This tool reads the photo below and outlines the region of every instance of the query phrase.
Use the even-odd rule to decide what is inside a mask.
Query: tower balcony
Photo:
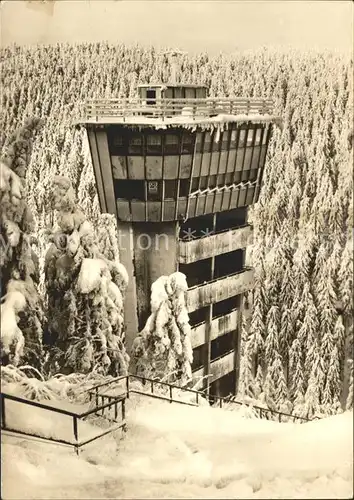
[[[248,224],[241,227],[223,231],[196,239],[192,239],[189,241],[180,241],[179,246],[179,264],[189,264],[201,260],[213,257],[247,247],[251,242],[253,235],[253,227]]]
[[[189,313],[210,305],[241,294],[251,289],[254,283],[254,269],[247,267],[240,271],[225,277],[216,279],[201,285],[195,286],[188,289],[186,293],[186,301],[187,309]]]
[[[210,329],[208,333],[208,340],[206,337],[207,331],[207,327],[206,322],[199,323],[199,324],[191,328],[191,340],[192,348],[194,349],[225,334],[233,331],[237,329],[238,324],[239,312],[237,309],[235,309],[229,313],[225,315],[214,318],[211,320]]]
[[[186,120],[199,121],[219,115],[248,115],[252,114],[263,115],[272,115],[274,104],[272,99],[256,98],[158,98],[138,98],[128,99],[124,98],[108,99],[95,99],[87,101],[84,106],[84,123],[124,123],[128,124],[143,123],[153,123],[160,120],[172,123],[185,122]]]

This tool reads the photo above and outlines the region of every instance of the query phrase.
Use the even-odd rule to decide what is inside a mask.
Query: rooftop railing
[[[143,116],[162,119],[174,117],[179,115],[195,119],[216,116],[220,114],[239,115],[248,115],[253,114],[268,115],[272,115],[274,108],[274,103],[272,99],[260,98],[210,98],[202,99],[198,98],[182,99],[177,98],[165,99],[143,99],[139,98],[129,99],[123,98],[121,99],[96,99],[87,101],[84,106],[84,115],[87,120],[97,120],[107,118],[124,118],[135,116]]]

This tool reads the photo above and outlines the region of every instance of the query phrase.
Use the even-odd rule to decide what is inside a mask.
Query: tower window
[[[146,101],[148,105],[155,105],[156,103],[156,90],[154,89],[147,89],[146,93],[147,101]]]
[[[146,140],[146,150],[147,154],[152,154],[161,155],[162,153],[162,139],[161,135],[157,134],[148,134]]]
[[[115,180],[114,185],[116,199],[135,200],[145,201],[145,187],[145,181],[143,180]]]
[[[235,345],[235,332],[231,331],[211,341],[211,361],[212,361],[220,357],[225,355],[234,349]]]

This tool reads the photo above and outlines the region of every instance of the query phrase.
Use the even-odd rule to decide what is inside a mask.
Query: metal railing
[[[228,405],[246,406],[250,408],[256,416],[269,420],[284,422],[294,422],[302,423],[310,421],[310,419],[265,408],[235,400],[234,397],[208,396],[203,392],[185,387],[180,387],[170,383],[130,374],[115,378],[109,381],[94,386],[87,391],[90,403],[94,401],[95,407],[85,412],[79,413],[50,406],[45,404],[4,393],[0,393],[1,417],[1,429],[22,436],[26,436],[73,447],[78,455],[82,447],[119,429],[127,430],[125,401],[133,394],[137,394],[154,398],[172,403],[177,403],[197,407],[202,399],[208,400],[215,407],[223,408]],[[73,440],[62,439],[45,436],[33,431],[29,432],[13,428],[7,423],[5,402],[7,400],[38,408],[50,412],[67,416],[72,419]],[[80,440],[78,423],[83,421],[92,414],[98,417],[102,417],[106,421],[114,425],[87,439]],[[130,380],[141,380],[143,387],[147,387],[147,391],[141,390],[131,387]],[[193,395],[193,401],[186,401],[176,398],[177,392]],[[112,395],[113,387],[123,381],[122,393]],[[160,387],[167,388],[166,395],[155,392]],[[106,390],[110,390],[112,394],[107,394]],[[122,408],[119,413],[119,404]]]
[[[200,398],[208,399],[215,405],[221,408],[228,404],[232,405],[245,406],[251,408],[258,417],[281,422],[286,422],[290,421],[303,423],[310,421],[310,419],[296,415],[285,413],[238,401],[234,397],[208,396],[203,392],[185,387],[180,387],[170,383],[161,381],[136,375],[131,374],[119,377],[110,381],[99,384],[90,389],[91,397],[101,398],[100,392],[103,388],[107,388],[122,381],[125,381],[125,394],[128,399],[130,393],[141,394],[163,400],[167,400],[171,403],[175,402],[191,406],[199,406]],[[172,398],[176,391],[193,394],[195,399],[194,403]],[[131,387],[130,382],[132,379],[140,380],[144,386],[148,386],[149,392],[141,391]],[[168,396],[156,394],[155,390],[158,386],[168,388]]]
[[[145,116],[153,118],[168,118],[177,115],[183,115],[194,118],[210,117],[222,114],[236,115],[241,114],[250,115],[248,114],[272,115],[274,108],[274,100],[265,98],[207,98],[203,99],[193,98],[188,99],[168,98],[149,100],[138,98],[132,99],[123,98],[119,99],[95,99],[84,102],[84,115],[87,120],[110,118],[123,118],[134,116]]]
[[[125,412],[125,396],[119,396],[115,398],[111,397],[106,397],[106,402],[91,409],[85,412],[79,413],[58,408],[34,401],[29,400],[8,394],[0,393],[1,417],[1,429],[13,433],[37,438],[56,443],[63,444],[73,447],[78,455],[80,448],[121,428],[126,431]],[[36,432],[28,432],[13,428],[7,423],[6,414],[6,406],[5,401],[12,401],[51,412],[57,414],[65,415],[72,419],[73,440],[62,439],[44,436]],[[91,415],[100,416],[99,412],[103,415],[109,408],[114,410],[115,419],[105,416],[105,420],[115,423],[111,427],[102,431],[96,435],[87,439],[79,440],[79,428],[78,423],[84,420]],[[121,421],[118,421],[118,405],[121,405]]]

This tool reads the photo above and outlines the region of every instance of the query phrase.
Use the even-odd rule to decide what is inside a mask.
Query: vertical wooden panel
[[[214,197],[214,193],[209,193],[211,194],[207,194],[206,197],[205,204],[204,213],[213,213]]]
[[[127,161],[125,156],[111,156],[112,169],[113,173],[113,177],[116,179],[127,179],[127,166],[126,161]]]
[[[149,201],[147,202],[148,212],[148,221],[151,222],[160,222],[161,220],[161,212],[162,214],[161,207],[161,202],[157,202]]]
[[[132,201],[130,202],[131,210],[131,216],[133,221],[142,221],[146,220],[146,212],[145,207],[146,209],[146,203],[141,201]]]
[[[177,155],[165,155],[164,160],[164,178],[167,179],[174,179],[178,178],[178,174],[179,156]]]
[[[145,178],[144,165],[144,156],[128,156],[127,159],[127,167],[128,173],[127,177],[130,179],[136,179],[141,180]]]
[[[235,149],[231,149],[229,152],[227,166],[226,171],[229,172],[234,172],[235,168],[236,152],[236,150]],[[221,170],[220,171],[221,173]]]
[[[246,205],[251,205],[253,203],[253,199],[255,192],[255,186],[251,186],[253,187],[249,187],[247,191],[247,194],[245,202]]]
[[[247,147],[245,153],[244,159],[244,163],[243,170],[249,170],[251,167],[251,163],[253,151],[253,148],[251,147]]]
[[[191,175],[192,166],[193,160],[193,155],[184,154],[182,156],[181,154],[180,165],[180,177],[181,179],[185,178],[189,178]]]
[[[146,156],[145,159],[146,178],[149,179],[153,179],[153,180],[162,178],[162,160],[163,162],[162,156]]]
[[[201,165],[201,170],[200,175],[203,176],[207,176],[209,173],[210,158],[211,154],[210,152],[206,152],[204,151],[203,153]]]
[[[190,197],[188,211],[187,217],[190,218],[195,217],[196,211],[196,205],[197,199],[196,197],[192,197],[191,199]]]
[[[117,214],[118,220],[123,221],[130,221],[131,219],[131,215],[130,210],[129,201],[124,201],[120,200],[118,201],[117,202]]]
[[[117,215],[116,210],[116,205],[115,194],[114,190],[112,168],[111,163],[111,159],[109,151],[107,138],[107,134],[105,129],[97,129],[95,133],[96,133],[96,137],[98,154],[101,166],[102,178],[104,189],[107,207],[107,211],[112,214]]]
[[[239,193],[239,189],[235,189],[231,191],[230,208],[236,208],[237,206],[237,201]]]
[[[214,207],[214,211],[217,212],[221,211],[223,195],[223,193],[219,192],[220,193],[215,193]]]
[[[169,200],[165,200],[164,202],[164,206],[163,211],[164,209],[163,216],[164,220],[167,221],[171,221],[175,219],[176,201]]]
[[[231,197],[231,192],[229,191],[225,191],[223,196],[222,203],[222,210],[228,210],[229,208],[230,201]]]
[[[240,188],[240,191],[238,201],[238,207],[241,207],[245,206],[246,198],[246,188]]]
[[[101,212],[107,212],[107,206],[106,202],[102,176],[99,156],[98,155],[96,139],[95,132],[90,128],[88,128],[87,131],[91,155],[93,166],[96,183],[97,190],[100,204]]]

